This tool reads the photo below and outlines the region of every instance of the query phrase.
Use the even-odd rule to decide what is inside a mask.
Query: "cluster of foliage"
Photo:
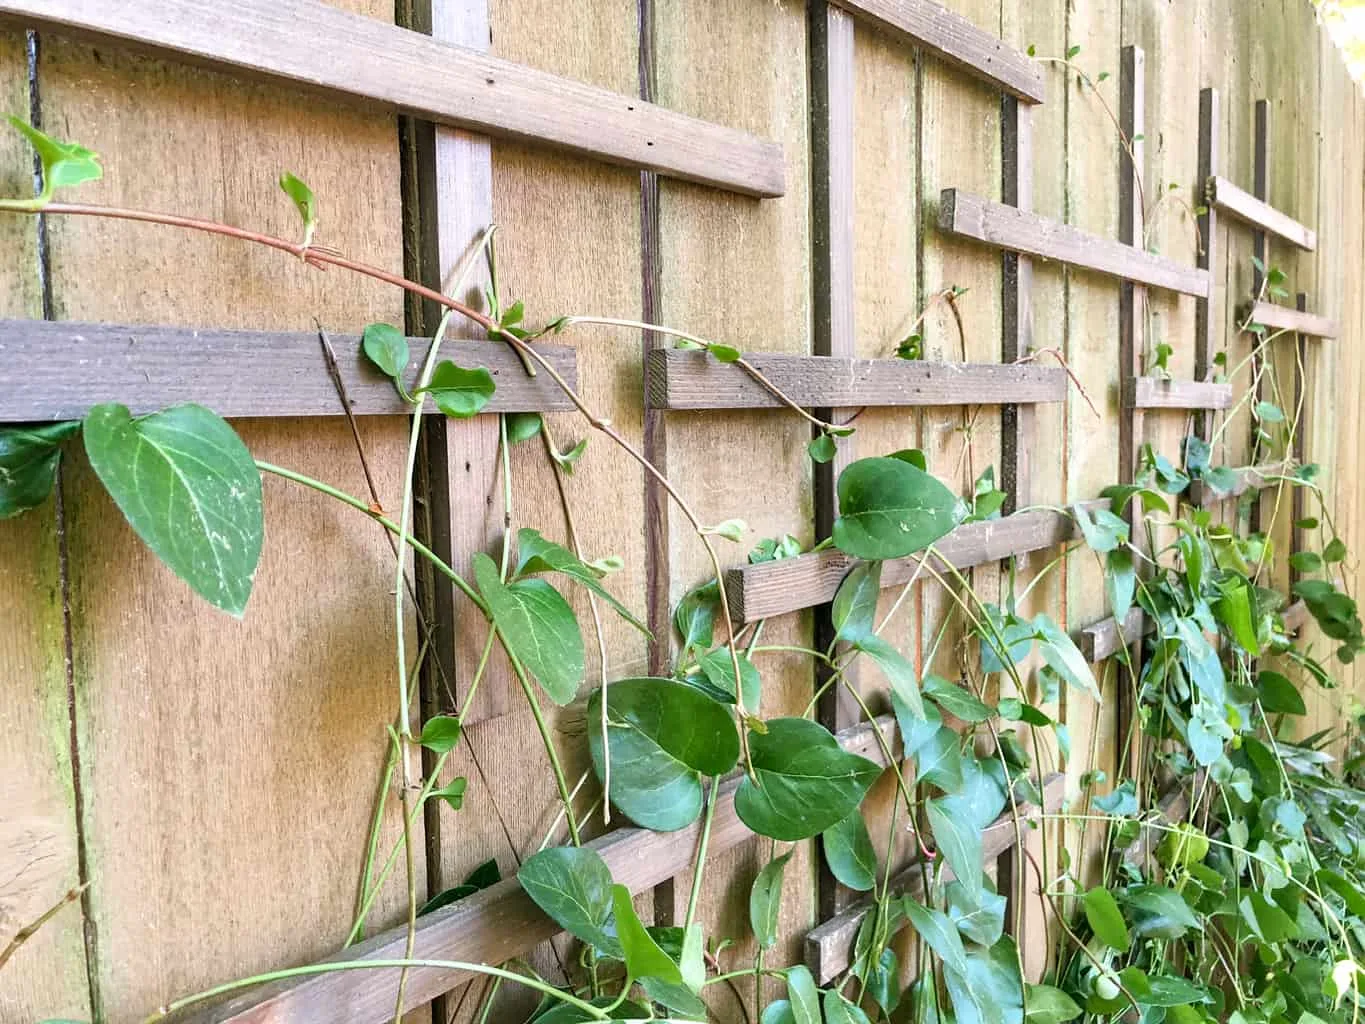
[[[1330,668],[1286,630],[1282,612],[1296,597],[1348,663],[1365,645],[1356,605],[1332,577],[1348,553],[1325,516],[1295,524],[1321,545],[1294,553],[1292,594],[1274,589],[1272,540],[1224,526],[1186,497],[1194,484],[1216,493],[1234,489],[1236,470],[1211,465],[1212,445],[1192,435],[1180,466],[1149,450],[1138,484],[1108,489],[1109,507],[1067,509],[1104,569],[1105,590],[1118,623],[1136,606],[1149,628],[1119,654],[1133,729],[1115,779],[1092,769],[1066,810],[1039,814],[1050,751],[1073,758],[1058,708],[1064,688],[1098,701],[1101,689],[1079,648],[1050,614],[1023,614],[1027,592],[989,603],[954,568],[935,569],[934,544],[968,520],[998,518],[1005,498],[988,469],[965,501],[928,472],[923,452],[908,450],[852,462],[837,479],[838,516],[827,544],[857,560],[831,604],[835,638],[825,651],[808,650],[827,687],[846,686],[849,665],[865,657],[886,677],[903,759],[881,731],[882,764],[850,752],[811,715],[765,718],[758,625],[736,630],[717,579],[698,585],[675,608],[676,658],[670,676],[616,680],[587,693],[584,631],[562,588],[582,588],[642,631],[647,628],[604,584],[617,561],[594,561],[526,526],[497,560],[480,554],[467,581],[408,534],[412,465],[397,523],[366,501],[253,457],[229,425],[206,407],[185,404],[140,417],[109,403],[76,422],[0,430],[0,518],[39,507],[53,488],[64,446],[79,434],[97,477],[147,547],[209,603],[234,615],[245,613],[264,540],[261,473],[274,473],[334,497],[379,522],[470,597],[489,622],[486,648],[504,647],[542,733],[573,843],[534,854],[517,871],[526,894],[584,946],[580,972],[558,987],[526,970],[412,960],[391,963],[483,972],[541,993],[536,1024],[612,1019],[706,1019],[706,988],[745,977],[779,979],[785,991],[762,1010],[762,1024],[867,1024],[871,1019],[972,1024],[1058,1024],[1071,1019],[1308,1024],[1355,1019],[1365,916],[1358,754],[1337,777],[1317,742],[1284,740],[1285,721],[1306,711],[1296,678],[1331,687]],[[607,800],[638,826],[666,833],[702,823],[693,890],[681,927],[647,927],[599,854],[581,842],[579,816],[539,699],[562,707],[586,697],[588,751]],[[1107,830],[1099,884],[1079,859],[1039,865],[1025,892],[1046,902],[1060,942],[1039,983],[1028,982],[1007,920],[1008,894],[996,891],[984,864],[983,831],[996,824],[1022,831],[1057,822],[1101,822]],[[806,967],[764,963],[776,943],[784,874],[796,844],[816,837],[838,882],[872,897],[846,971],[821,988]],[[720,779],[738,770],[735,813],[773,849],[749,896],[754,963],[721,968],[730,937],[706,936],[696,913]],[[885,637],[893,612],[877,620],[883,562],[918,554],[920,575],[939,581],[976,648],[946,676],[922,672]],[[369,362],[419,414],[428,399],[449,418],[479,414],[496,390],[488,370],[436,359],[445,324],[415,375],[406,338],[393,326],[371,324],[360,343]],[[462,808],[466,781],[437,782],[462,737],[459,715],[430,719],[416,736],[408,730],[408,671],[399,628],[399,698],[388,773],[410,744],[437,755],[427,778],[403,789],[406,821],[429,799]],[[38,199],[0,202],[12,212],[54,211],[51,191],[99,176],[93,154],[20,125],[38,150],[46,185]],[[494,276],[481,324],[525,356],[535,335],[572,326],[572,316],[530,332],[521,303],[503,304]],[[898,784],[885,855],[879,858],[860,805],[885,770]],[[542,436],[556,471],[571,472],[587,442],[561,452],[536,415],[503,419],[503,470],[508,446]],[[410,887],[411,920],[459,901],[500,879],[492,862],[419,908]],[[371,903],[401,854],[398,846],[374,875],[375,832],[362,886],[365,901],[346,944],[362,936]],[[922,852],[918,884],[897,890],[896,837],[909,829]],[[303,216],[306,250],[316,227],[316,202],[305,184],[289,174],[280,182]],[[907,989],[893,938],[909,926],[921,939],[914,981]],[[816,421],[811,457],[824,461],[850,429]],[[761,542],[751,561],[798,557],[803,547],[790,536]],[[743,536],[742,522],[695,526],[702,541]],[[679,335],[722,361],[746,365],[736,348]],[[1319,496],[1310,467],[1297,467],[1280,481]],[[171,1010],[262,979],[256,977],[177,1001]],[[1268,439],[1284,414],[1257,406]],[[274,978],[348,967],[342,962],[275,973]],[[413,452],[425,417],[413,415]]]

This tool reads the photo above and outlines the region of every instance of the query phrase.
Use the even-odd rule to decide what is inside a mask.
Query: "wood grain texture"
[[[748,354],[743,358],[788,398],[803,407],[887,407],[1028,404],[1064,401],[1068,384],[1064,369],[1049,366],[978,364],[892,359],[853,359],[818,355]],[[661,350],[651,353],[646,366],[650,404],[665,409],[784,408],[784,403],[745,369],[733,363],[722,363],[703,351]]]
[[[305,976],[262,987],[213,1007],[188,1010],[169,1018],[175,1024],[311,1024],[322,1019],[336,1024],[379,1024],[391,1016],[396,1001],[397,969],[377,969]],[[514,877],[418,920],[415,957],[496,965],[517,956],[559,933],[559,926],[536,906]],[[701,831],[700,820],[671,834],[630,827],[620,828],[585,845],[601,856],[616,882],[638,894],[686,869],[694,858]],[[734,776],[721,785],[711,832],[709,857],[717,860],[754,837],[735,813],[734,801],[741,779]],[[837,737],[843,749],[883,764],[878,730],[895,751],[899,734],[893,717],[887,715],[848,730]],[[419,968],[411,972],[407,994],[408,1006],[417,1006],[472,980],[468,972]],[[329,963],[402,958],[406,938],[405,929],[394,928],[325,961]]]
[[[81,418],[94,405],[111,401],[127,405],[134,414],[145,414],[179,402],[200,402],[226,418],[341,417],[345,412],[327,370],[317,333],[16,320],[0,320],[0,422],[62,421]],[[568,410],[573,404],[547,375],[528,377],[519,358],[504,344],[487,341],[463,341],[445,346],[443,354],[463,366],[488,368],[497,388],[484,413]],[[398,396],[392,384],[362,357],[359,335],[329,334],[353,411],[358,416],[403,416],[411,407]],[[571,382],[577,379],[575,352],[564,346],[547,346],[541,350]],[[427,339],[413,338],[408,380],[413,381],[430,344]]]
[[[727,571],[724,581],[736,616],[740,621],[749,622],[831,602],[844,576],[859,562],[842,552],[827,550],[793,558],[745,566]],[[935,545],[938,555],[928,562],[938,572],[946,571],[948,565],[964,570],[1020,554],[1049,548],[1080,536],[1079,530],[1071,516],[1050,510],[1029,510],[999,519],[962,525]],[[918,555],[885,561],[880,579],[883,588],[903,585],[915,576],[922,557]],[[1109,506],[1108,498],[1081,503],[1091,511]]]
[[[1082,628],[1073,636],[1076,644],[1089,663],[1096,664],[1116,654],[1125,646],[1130,646],[1153,625],[1139,608],[1130,608],[1122,623],[1112,617]]]
[[[251,78],[289,83],[453,126],[519,141],[548,145],[597,160],[640,168],[753,196],[771,197],[783,194],[785,175],[781,147],[736,130],[685,116],[635,98],[444,43],[421,34],[336,9],[318,0],[240,0],[231,4],[199,0],[0,0],[0,20],[228,70]]]
[[[943,230],[997,247],[1045,259],[1055,260],[1117,278],[1196,296],[1209,294],[1210,278],[1206,271],[1180,264],[1035,214],[954,189],[945,189],[941,198],[939,227]]]
[[[1232,384],[1153,377],[1132,377],[1124,382],[1124,404],[1127,409],[1219,410],[1229,408],[1234,402]]]
[[[812,929],[806,938],[805,962],[819,985],[824,985],[851,965],[856,937],[863,921],[875,907],[875,900],[868,896],[851,905],[840,913]],[[1035,828],[1039,809],[1030,804],[1020,803],[1017,816],[1009,809],[983,829],[980,834],[984,861],[989,862],[1017,844],[1021,833],[1026,835]],[[923,900],[923,870],[920,864],[912,863],[892,878],[888,890],[895,897],[903,895]],[[1061,807],[1065,791],[1064,776],[1054,774],[1045,779],[1043,785],[1044,813],[1054,813]],[[946,882],[954,877],[950,868],[944,867],[939,875]],[[904,929],[909,922],[901,918],[896,930]]]
[[[1030,103],[1042,103],[1046,96],[1041,72],[1035,61],[958,13],[930,0],[835,0],[838,4],[869,24],[907,41],[970,76],[999,87],[1008,94]]]
[[[1221,212],[1250,225],[1291,243],[1302,250],[1311,252],[1317,248],[1317,236],[1315,231],[1305,226],[1221,176],[1215,175],[1207,179],[1207,201]]]
[[[1341,325],[1335,320],[1328,317],[1269,302],[1259,301],[1252,303],[1245,313],[1252,323],[1262,325],[1274,331],[1284,331],[1307,337],[1331,340],[1340,337]]]
[[[63,486],[70,573],[75,716],[88,869],[94,1019],[137,1021],[170,999],[277,964],[316,958],[337,949],[350,926],[372,804],[389,744],[384,728],[398,716],[394,658],[393,555],[385,535],[364,516],[278,479],[265,482],[266,544],[246,620],[237,622],[208,607],[165,569],[128,528],[77,449]],[[47,122],[101,154],[106,177],[80,190],[89,201],[200,213],[282,234],[297,231],[297,214],[274,185],[283,167],[292,169],[322,196],[320,238],[394,272],[402,269],[396,133],[393,118],[293,96],[217,75],[48,37],[37,72]],[[201,327],[310,332],[314,315],[331,331],[356,333],[369,320],[402,321],[402,296],[392,288],[310,268],[230,240],[128,223],[87,219],[48,222],[55,317],[84,321],[178,323]],[[367,487],[348,425],[337,419],[239,421],[236,428],[254,454],[362,495]],[[359,425],[384,506],[398,507],[407,429],[401,417],[374,417]],[[396,885],[376,901],[374,926],[393,924],[406,900]],[[382,823],[385,850],[399,832],[394,799]],[[353,0],[350,6],[387,18],[392,8],[381,0]],[[185,158],[185,139],[213,166]]]

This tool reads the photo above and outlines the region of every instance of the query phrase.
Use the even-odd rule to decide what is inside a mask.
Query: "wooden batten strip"
[[[1200,297],[1209,296],[1212,279],[1208,271],[1184,265],[1038,215],[955,189],[945,189],[941,195],[939,221],[940,230],[1000,248],[1087,269],[1127,281]]]
[[[1225,492],[1216,492],[1201,481],[1194,481],[1190,488],[1190,502],[1200,505],[1232,500],[1250,491],[1263,489],[1277,482],[1276,478],[1288,475],[1294,468],[1288,463],[1271,463],[1238,468],[1233,471],[1236,479],[1231,489]]]
[[[540,144],[601,160],[760,197],[776,197],[785,191],[782,147],[743,132],[676,113],[644,101],[459,47],[315,0],[17,0],[0,0],[0,22],[154,53],[259,79],[287,82],[443,124],[526,143]]]
[[[1314,231],[1237,186],[1226,178],[1215,175],[1208,179],[1207,196],[1209,204],[1237,219],[1287,241],[1305,251],[1315,251],[1318,237]]]
[[[997,86],[1010,95],[1032,104],[1042,103],[1046,96],[1040,64],[993,35],[980,29],[966,18],[930,0],[833,0],[840,6],[865,23],[912,43],[917,47],[958,68],[970,76]]]
[[[1135,377],[1124,381],[1124,407],[1131,409],[1219,410],[1230,408],[1234,401],[1232,386],[1226,383],[1167,379],[1151,377]]]
[[[1134,607],[1125,615],[1121,627],[1117,619],[1110,617],[1078,631],[1074,638],[1078,648],[1089,663],[1098,663],[1116,654],[1125,646],[1130,646],[1154,625],[1140,608]]]
[[[1287,607],[1281,614],[1282,619],[1286,632],[1292,634],[1296,633],[1310,621],[1311,617],[1305,601],[1300,599]]]
[[[941,363],[895,359],[876,360],[778,354],[745,355],[745,360],[797,405],[809,408],[1032,404],[1064,401],[1068,381],[1064,369],[1030,364],[1013,365]],[[646,363],[649,407],[672,410],[784,407],[782,401],[745,369],[733,363],[722,363],[705,352],[670,349],[651,352]]]
[[[742,624],[831,602],[842,580],[859,561],[839,551],[826,550],[771,562],[748,565],[726,571],[724,582],[733,617]],[[961,525],[936,545],[938,556],[928,561],[928,567],[942,574],[951,566],[959,571],[1021,554],[1053,547],[1081,536],[1072,516],[1049,509],[1034,509],[997,519]],[[884,562],[881,577],[882,588],[903,585],[914,577],[922,556],[914,555]],[[1091,511],[1111,506],[1107,498],[1080,503]]]
[[[383,1024],[394,1016],[399,970],[378,967],[372,970],[350,970],[300,977],[265,986],[208,1009],[190,1010],[168,1017],[168,1024],[262,1024],[268,1022],[326,1021],[330,1024]],[[514,877],[417,920],[415,958],[498,965],[561,933],[558,925],[538,908]],[[621,828],[584,845],[600,854],[617,882],[637,894],[691,868],[702,827],[700,820],[684,830],[664,834],[637,828]],[[738,819],[733,802],[742,777],[737,775],[720,786],[707,856],[717,858],[755,835]],[[841,732],[837,738],[844,749],[886,766],[877,731],[899,757],[899,736],[894,718],[888,715]],[[423,968],[410,971],[404,1009],[413,1009],[472,980],[474,975],[463,971]],[[378,934],[329,959],[326,963],[403,959],[407,937],[405,926]]]
[[[875,906],[875,901],[867,896],[810,931],[806,937],[805,960],[818,985],[824,985],[850,966],[855,941],[862,922]],[[981,831],[983,861],[987,863],[1017,844],[1021,829],[1025,833],[1034,826],[1026,823],[1036,820],[1039,808],[1023,803],[1020,808],[1018,829],[1013,810],[1008,810]],[[916,861],[892,879],[888,890],[895,894],[922,898],[923,876],[920,863]],[[1061,806],[1065,791],[1065,776],[1054,773],[1045,780],[1043,788],[1044,813],[1055,813]],[[947,880],[954,878],[952,870],[944,867],[941,874]],[[909,923],[902,919],[898,931]]]
[[[1289,331],[1304,336],[1325,339],[1337,339],[1340,334],[1340,326],[1338,322],[1329,318],[1273,303],[1257,301],[1250,305],[1245,314],[1251,322],[1275,330]]]
[[[95,404],[119,401],[138,415],[183,402],[198,402],[227,418],[339,416],[345,414],[327,370],[317,334],[19,320],[1,320],[0,325],[0,422],[46,422],[79,419]],[[530,378],[515,353],[501,342],[460,341],[446,344],[441,353],[464,367],[485,367],[495,379],[496,390],[484,413],[572,410],[572,403],[545,373]],[[341,375],[356,415],[407,415],[412,408],[396,394],[393,384],[363,359],[358,336],[331,336]],[[567,346],[537,346],[572,385],[577,381],[576,352]],[[412,338],[408,380],[414,379],[430,344],[429,339]]]

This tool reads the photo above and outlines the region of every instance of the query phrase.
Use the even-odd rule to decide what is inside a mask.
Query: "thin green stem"
[[[572,797],[562,765],[551,734],[524,668],[513,653],[501,631],[496,631],[533,714],[535,722],[551,765],[574,847],[581,846],[581,839],[577,819],[572,806]]]
[[[702,889],[702,883],[717,801],[720,778],[713,775],[707,798],[707,806],[693,874],[692,885],[684,921],[684,930],[690,928],[694,921]]]

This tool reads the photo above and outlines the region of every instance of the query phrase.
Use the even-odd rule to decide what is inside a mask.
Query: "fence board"
[[[1215,175],[1208,180],[1208,201],[1221,211],[1243,222],[1268,232],[1306,251],[1313,251],[1317,244],[1317,237],[1314,231],[1232,183],[1228,179]]]
[[[1334,339],[1340,336],[1340,325],[1330,318],[1267,302],[1254,302],[1247,313],[1251,323],[1259,324],[1277,331],[1285,331],[1320,339]]]
[[[1125,382],[1124,403],[1126,407],[1141,409],[1212,410],[1226,409],[1235,402],[1231,384],[1200,381],[1190,381],[1148,377],[1136,377]]]
[[[0,0],[0,20],[120,45],[273,81],[290,83],[451,125],[515,140],[545,144],[604,161],[646,169],[755,196],[776,197],[785,191],[781,148],[744,133],[678,114],[627,96],[444,43],[423,35],[333,8],[320,0],[245,0],[224,4],[209,0]]]

